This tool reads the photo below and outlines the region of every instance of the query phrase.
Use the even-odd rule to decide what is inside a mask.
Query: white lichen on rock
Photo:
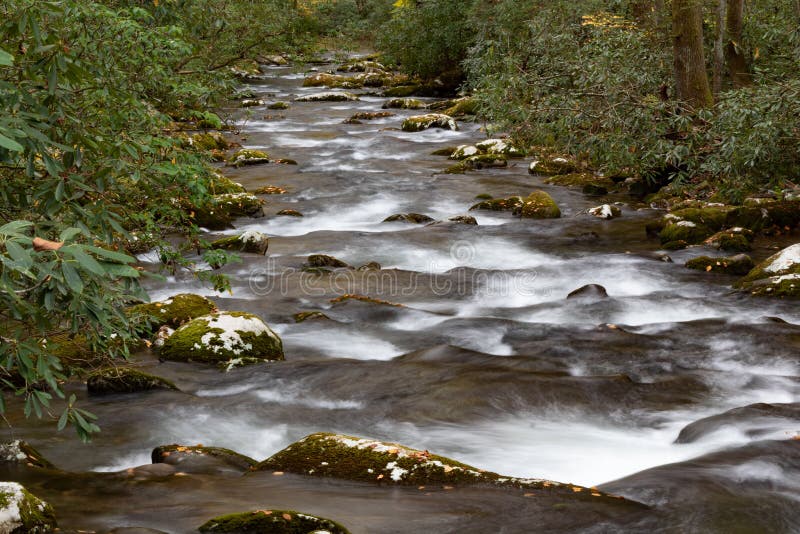
[[[30,493],[22,486],[15,482],[0,482],[0,534],[7,534],[24,532],[33,534],[51,532],[56,526],[55,516],[52,508],[45,502],[39,499]]]

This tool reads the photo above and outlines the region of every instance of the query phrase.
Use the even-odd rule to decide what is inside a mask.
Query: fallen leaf
[[[284,475],[284,472],[280,471],[276,471],[272,473],[274,474],[272,475],[276,476],[280,476]]]
[[[290,521],[292,520],[292,516],[290,514],[286,513],[285,513],[281,515],[285,520]]]
[[[533,493],[524,493],[523,497],[532,497],[536,495]]]
[[[705,270],[708,272],[712,270],[712,266],[710,265],[708,265]]]
[[[35,251],[52,251],[59,250],[63,246],[63,242],[58,242],[46,240],[38,237],[36,237],[32,240],[32,244]]]

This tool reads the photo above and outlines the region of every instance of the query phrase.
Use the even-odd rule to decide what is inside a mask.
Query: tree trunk
[[[713,105],[713,98],[706,69],[703,45],[703,37],[701,0],[672,0],[672,23],[674,58],[674,71],[676,82],[678,98],[696,109]]]
[[[725,33],[727,4],[728,0],[718,0],[716,19],[716,33],[714,47],[714,59],[713,80],[712,84],[714,97],[718,95],[722,88],[725,64]]]
[[[725,54],[734,89],[751,85],[752,79],[743,50],[742,38],[744,18],[744,0],[728,0],[726,30],[728,37],[728,42],[725,48]]]

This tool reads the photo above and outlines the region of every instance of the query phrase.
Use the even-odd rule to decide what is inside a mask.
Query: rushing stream
[[[507,475],[544,478],[602,488],[657,507],[651,518],[619,519],[616,528],[591,520],[542,523],[556,530],[708,532],[792,532],[800,526],[800,442],[791,440],[800,430],[800,314],[794,304],[732,294],[730,277],[687,270],[682,263],[698,251],[671,252],[672,264],[662,260],[643,226],[661,214],[626,197],[622,218],[606,221],[582,213],[599,203],[577,190],[548,185],[526,171],[528,160],[511,160],[509,167],[459,175],[437,174],[451,163],[431,151],[484,139],[480,124],[459,123],[460,131],[400,132],[401,119],[420,112],[398,110],[395,116],[353,125],[342,122],[357,111],[379,111],[386,98],[363,96],[359,102],[294,103],[287,111],[270,111],[260,106],[241,116],[241,144],[299,162],[223,169],[250,190],[267,185],[285,187],[288,194],[266,196],[265,218],[236,220],[236,232],[253,229],[270,235],[268,256],[243,255],[243,262],[224,267],[233,284],[232,294],[217,294],[185,275],[171,276],[148,287],[153,301],[186,291],[212,296],[221,309],[248,311],[262,316],[283,339],[287,361],[229,371],[183,363],[158,362],[152,354],[141,355],[147,370],[173,380],[181,390],[91,398],[80,383],[71,385],[87,409],[99,415],[103,431],[89,446],[38,421],[12,420],[14,438],[27,440],[69,475],[14,475],[55,506],[62,527],[105,530],[120,526],[139,526],[186,533],[216,514],[283,506],[337,519],[355,532],[536,532],[541,512],[498,490],[474,488],[424,494],[416,489],[377,489],[358,484],[290,476],[198,474],[189,477],[121,482],[121,475],[93,475],[87,472],[115,472],[149,463],[152,447],[170,443],[215,445],[263,459],[311,432],[332,431],[402,443]],[[420,212],[439,220],[466,213],[477,195],[527,195],[532,189],[545,189],[562,208],[561,220],[524,220],[503,212],[473,211],[479,226],[450,223],[427,225],[380,222],[394,213]],[[265,101],[288,100],[321,90],[301,87],[303,72],[284,66],[251,86]],[[356,266],[376,261],[383,269],[316,276],[299,272],[307,255],[327,253]],[[568,293],[587,284],[602,284],[610,295],[566,299]],[[330,300],[344,294],[365,294],[403,307],[352,300],[334,304]],[[318,309],[331,318],[295,324],[293,314]],[[705,419],[757,403],[781,404],[782,411],[741,410]],[[275,216],[282,209],[298,209],[305,217]]]

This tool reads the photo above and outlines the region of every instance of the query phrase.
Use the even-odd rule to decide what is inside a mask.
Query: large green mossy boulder
[[[225,213],[231,217],[260,217],[264,215],[263,210],[264,201],[252,194],[248,193],[234,193],[230,194],[222,194],[213,196],[213,202],[216,208],[224,210]]]
[[[0,444],[0,462],[8,464],[16,464],[28,467],[35,467],[49,469],[53,469],[56,467],[33,447],[26,442],[18,440]]]
[[[718,232],[705,240],[703,244],[721,250],[733,252],[745,252],[751,250],[751,244],[755,236],[754,232],[745,228],[740,227],[736,227]]]
[[[411,98],[398,98],[394,99],[390,99],[381,106],[385,109],[424,109],[428,107],[426,103],[420,100]]]
[[[269,239],[267,235],[257,231],[250,230],[238,235],[224,237],[214,241],[211,244],[211,248],[246,253],[265,255],[268,249],[269,243]]]
[[[458,117],[473,116],[477,114],[478,110],[478,103],[473,97],[464,97],[462,98],[456,99],[450,102],[451,106],[444,110],[444,113],[453,117]]]
[[[229,164],[236,167],[259,164],[269,163],[270,159],[269,155],[264,151],[253,149],[242,149],[235,152],[229,159]]]
[[[193,294],[179,294],[162,301],[131,306],[127,311],[129,316],[141,315],[150,321],[153,331],[157,330],[162,326],[168,326],[172,328],[177,328],[196,317],[207,315],[217,310],[216,306],[212,301],[205,297]]]
[[[346,88],[351,89],[363,87],[363,80],[347,76],[321,72],[312,74],[306,77],[303,82],[303,87],[321,87],[326,86],[332,88]]]
[[[793,297],[800,296],[800,243],[790,246],[771,256],[756,266],[742,279],[737,282],[734,286],[758,295],[788,296]]]
[[[517,148],[505,140],[499,139],[489,139],[473,145],[460,145],[450,153],[450,159],[459,160],[464,160],[478,156],[492,156],[504,158],[515,158],[524,156],[523,151]]]
[[[257,469],[287,472],[320,477],[327,477],[355,481],[393,485],[447,485],[454,486],[489,485],[505,487],[539,489],[562,493],[578,499],[607,498],[620,499],[593,489],[539,479],[520,479],[482,470],[445,457],[401,445],[364,438],[328,433],[314,433],[294,443],[257,465]]]
[[[739,254],[731,257],[716,257],[702,256],[691,259],[686,262],[685,266],[691,269],[709,272],[717,272],[735,275],[745,275],[754,267],[754,263],[750,256],[743,254]]]
[[[355,94],[344,92],[323,92],[310,95],[302,96],[295,99],[298,102],[332,102],[355,101],[361,100]]]
[[[544,219],[559,218],[561,214],[559,207],[549,194],[543,191],[535,191],[525,198],[522,206],[520,209],[520,214],[522,218]]]
[[[525,201],[522,197],[518,196],[496,199],[490,199],[484,200],[474,205],[470,209],[470,211],[475,210],[500,211],[517,211],[521,209]]]
[[[161,389],[178,390],[174,383],[166,379],[127,367],[112,367],[92,372],[87,378],[87,389],[90,395],[101,395],[123,393],[133,393]]]
[[[210,520],[198,528],[201,533],[256,534],[350,534],[347,529],[334,521],[294,511],[284,510],[260,510],[249,512],[220,516]]]
[[[57,525],[54,511],[52,507],[29,492],[21,485],[15,482],[0,482],[0,533],[17,534],[38,534],[52,532],[56,529]]]
[[[240,312],[219,312],[192,320],[175,331],[165,342],[159,353],[159,357],[166,360],[237,365],[284,359],[283,348],[281,340],[262,319],[252,314]]]
[[[554,157],[550,158],[544,157],[536,159],[530,163],[528,170],[530,174],[547,176],[574,173],[577,169],[575,163],[564,157]]]
[[[419,132],[427,129],[434,128],[454,130],[458,130],[458,126],[453,118],[447,115],[435,113],[415,116],[405,119],[402,124],[401,129],[406,132]]]
[[[709,227],[687,220],[672,220],[660,231],[659,236],[663,247],[667,249],[673,249],[684,248],[687,246],[701,243],[708,237],[714,233]]]

